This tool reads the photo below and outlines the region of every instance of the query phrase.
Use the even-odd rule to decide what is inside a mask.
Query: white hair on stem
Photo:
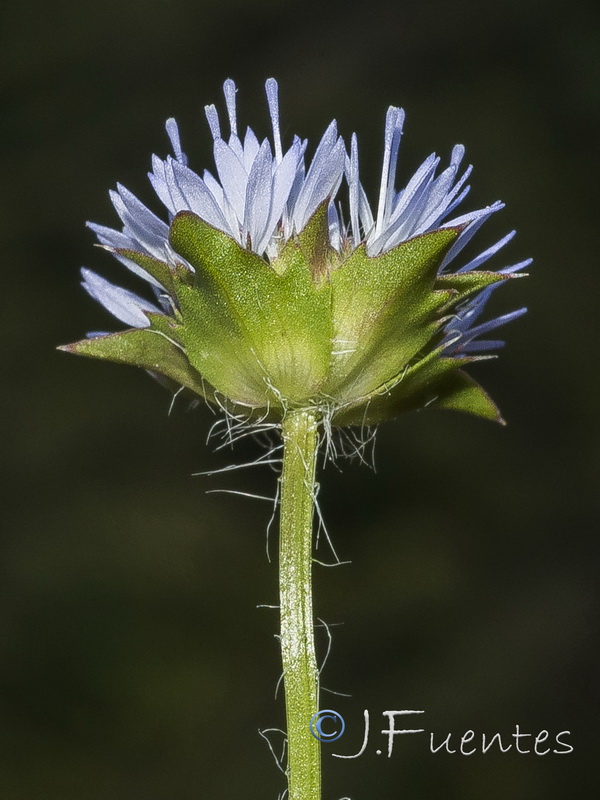
[[[283,765],[287,747],[287,737],[286,732],[278,728],[267,728],[265,729],[258,729],[259,734],[266,742],[279,770],[286,775],[286,771]],[[272,743],[267,734],[271,733],[278,733],[282,734],[283,738],[282,748],[280,756],[277,756]],[[285,792],[282,796],[280,797],[285,797]]]
[[[284,445],[280,445],[273,448],[253,461],[241,464],[232,464],[222,468],[194,473],[191,474],[194,476],[210,476],[236,470],[269,464],[282,463],[282,458],[270,458],[275,452],[282,449]]]
[[[359,428],[341,428],[336,431],[342,458],[353,460],[357,459],[360,463],[367,466],[376,471],[374,458],[375,456],[375,446],[377,426],[371,426],[363,425]]]
[[[312,562],[326,568],[335,568],[337,567],[351,564],[352,562],[351,560],[341,561],[337,561],[333,563],[327,563],[313,557]]]
[[[284,679],[285,673],[283,670],[279,677],[275,687],[274,698],[276,700],[278,696],[280,687]],[[275,639],[279,642],[280,642],[281,638],[279,635],[275,635]]]
[[[176,400],[179,395],[184,389],[185,387],[181,386],[178,390],[174,392],[173,396],[171,399],[167,413],[167,416],[171,416],[171,414],[174,408]]]
[[[273,502],[275,498],[270,497],[251,493],[243,492],[238,490],[226,489],[213,489],[209,490],[206,490],[205,494],[220,493],[229,494],[246,497],[252,499],[257,499],[266,501]]]
[[[279,504],[280,490],[280,481],[278,480],[276,484],[276,493],[273,505],[273,510],[270,518],[267,525],[266,532],[266,538],[265,543],[266,555],[268,563],[271,563],[271,560],[269,548],[270,534],[271,528],[275,520],[277,513],[277,509]]]

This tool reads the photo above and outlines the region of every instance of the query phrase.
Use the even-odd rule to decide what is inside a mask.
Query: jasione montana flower
[[[290,408],[315,407],[335,425],[376,423],[403,411],[431,404],[501,419],[492,401],[462,368],[504,344],[487,334],[525,312],[523,308],[485,322],[479,322],[492,291],[531,262],[527,260],[492,272],[480,268],[512,238],[514,230],[470,260],[462,260],[463,249],[483,224],[502,204],[454,215],[469,191],[470,166],[460,172],[465,148],[454,146],[448,165],[440,169],[440,157],[428,156],[403,189],[396,190],[396,168],[405,112],[391,106],[386,118],[382,174],[376,208],[371,206],[360,181],[357,137],[353,134],[349,151],[332,121],[309,161],[307,141],[295,136],[286,150],[280,134],[277,82],[269,78],[266,87],[273,139],[260,142],[249,127],[241,137],[237,124],[235,84],[229,79],[224,85],[229,135],[224,135],[216,107],[205,107],[213,141],[215,172],[195,173],[188,164],[174,119],[165,124],[174,154],[163,159],[153,155],[150,182],[166,210],[161,219],[120,184],[110,197],[123,226],[120,231],[90,223],[101,244],[148,284],[151,300],[114,285],[89,270],[82,270],[84,289],[130,329],[116,334],[94,335],[63,349],[80,354],[140,366],[235,413],[280,420]],[[342,185],[347,209],[337,199]]]

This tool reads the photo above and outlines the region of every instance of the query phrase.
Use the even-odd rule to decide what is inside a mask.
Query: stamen
[[[353,132],[351,140],[350,167],[349,172],[349,197],[351,224],[353,243],[354,247],[358,246],[360,241],[359,224],[359,174],[358,155],[357,136]]]
[[[235,83],[232,79],[227,79],[224,84],[224,93],[228,112],[231,136],[237,136],[236,104],[235,96],[237,91]]]
[[[377,213],[377,218],[375,235],[378,236],[382,232],[389,207],[389,196],[394,184],[399,141],[398,128],[402,123],[403,113],[400,119],[400,110],[396,107],[390,107],[387,112],[384,139],[384,155]]]
[[[180,137],[177,124],[174,118],[169,118],[167,121],[165,126],[167,134],[170,140],[171,144],[176,160],[182,164],[187,166],[187,159],[181,147]]]
[[[206,105],[205,108],[205,114],[214,140],[221,139],[221,134],[218,113],[214,105]]]
[[[275,79],[269,77],[265,85],[270,115],[272,123],[276,160],[277,164],[281,163],[283,157],[280,130],[278,99],[278,85]]]
[[[465,149],[464,145],[458,144],[453,147],[451,155],[451,165],[458,167],[463,159],[465,153]]]

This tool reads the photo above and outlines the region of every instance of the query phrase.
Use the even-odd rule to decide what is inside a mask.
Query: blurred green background
[[[158,210],[145,176],[151,153],[167,154],[164,119],[176,116],[193,167],[211,165],[210,139],[201,108],[220,99],[225,77],[238,80],[240,117],[262,135],[269,133],[262,83],[273,74],[280,82],[284,134],[316,138],[335,115],[346,138],[358,131],[366,189],[376,192],[385,110],[393,102],[408,111],[399,172],[406,178],[427,154],[463,142],[475,170],[467,210],[502,198],[507,205],[476,238],[480,250],[515,226],[519,232],[496,266],[534,256],[532,278],[497,292],[498,310],[528,304],[531,313],[506,329],[507,347],[499,360],[475,369],[510,421],[506,430],[459,415],[427,412],[398,419],[378,431],[375,472],[346,462],[322,473],[321,505],[338,554],[352,566],[315,570],[317,616],[337,625],[323,684],[352,698],[323,695],[323,703],[345,714],[349,730],[333,752],[352,753],[361,744],[363,708],[371,711],[374,738],[386,709],[425,709],[423,728],[438,733],[540,731],[572,731],[570,755],[431,755],[424,737],[403,737],[391,759],[374,754],[382,735],[359,760],[340,761],[324,749],[325,799],[555,800],[593,795],[598,745],[598,402],[596,352],[600,274],[597,255],[600,13],[592,0],[541,2],[535,0],[289,3],[261,0],[51,1],[3,0],[0,227],[5,274],[2,319],[2,503],[0,635],[0,797],[4,800],[163,800],[275,798],[285,785],[256,729],[283,724],[282,700],[273,698],[279,674],[276,612],[255,605],[276,602],[276,567],[264,555],[269,503],[205,491],[226,488],[272,496],[277,478],[268,470],[195,478],[193,473],[251,459],[260,452],[252,441],[219,453],[204,443],[213,418],[208,410],[169,409],[169,396],[141,371],[69,357],[53,348],[114,323],[78,286],[81,263],[115,279],[125,271],[93,245],[83,221],[117,224],[106,192],[119,180]]]

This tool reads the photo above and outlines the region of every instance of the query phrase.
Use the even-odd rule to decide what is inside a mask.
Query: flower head
[[[272,128],[272,143],[267,138],[260,142],[251,128],[247,128],[242,140],[238,133],[235,84],[229,78],[224,85],[230,137],[224,139],[218,112],[214,105],[206,106],[205,112],[213,139],[213,153],[217,178],[206,169],[201,176],[188,167],[188,159],[182,148],[176,120],[170,118],[165,125],[174,154],[163,160],[154,154],[149,179],[158,197],[168,211],[169,221],[179,212],[190,211],[215,228],[229,235],[243,247],[261,256],[275,257],[283,243],[295,232],[300,232],[321,203],[335,196],[344,174],[346,150],[334,120],[328,126],[307,169],[305,163],[307,141],[295,136],[289,149],[283,150],[280,131],[277,82],[271,78],[265,83]],[[111,247],[138,250],[156,258],[173,261],[173,252],[169,242],[169,226],[151,212],[125,188],[119,185],[109,195],[124,226],[121,232],[90,223],[89,227],[96,233],[101,244]]]
[[[439,171],[440,158],[430,155],[401,190],[396,190],[396,169],[404,119],[404,111],[392,106],[386,116],[383,163],[376,214],[372,210],[360,180],[357,136],[353,134],[348,152],[333,120],[307,163],[308,142],[295,135],[286,150],[280,132],[277,83],[271,78],[265,84],[273,138],[260,141],[249,127],[242,136],[238,129],[235,84],[230,79],[223,84],[229,134],[224,136],[218,110],[212,105],[204,109],[213,138],[214,172],[195,173],[189,166],[174,119],[165,124],[174,154],[163,159],[153,155],[150,182],[167,212],[162,220],[120,184],[110,195],[123,227],[119,231],[90,223],[101,244],[151,286],[153,301],[114,285],[89,270],[83,270],[83,287],[130,330],[117,334],[97,335],[64,348],[85,355],[139,365],[235,412],[280,418],[292,407],[315,406],[336,425],[374,423],[408,409],[434,404],[499,419],[497,409],[479,386],[459,368],[504,344],[487,334],[525,312],[521,309],[486,322],[479,322],[491,293],[530,262],[526,261],[492,272],[480,268],[514,236],[514,230],[467,263],[460,263],[464,247],[502,203],[454,216],[469,190],[470,166],[460,172],[465,148],[454,146],[448,166]],[[338,212],[335,199],[344,177],[348,187],[349,213]]]

